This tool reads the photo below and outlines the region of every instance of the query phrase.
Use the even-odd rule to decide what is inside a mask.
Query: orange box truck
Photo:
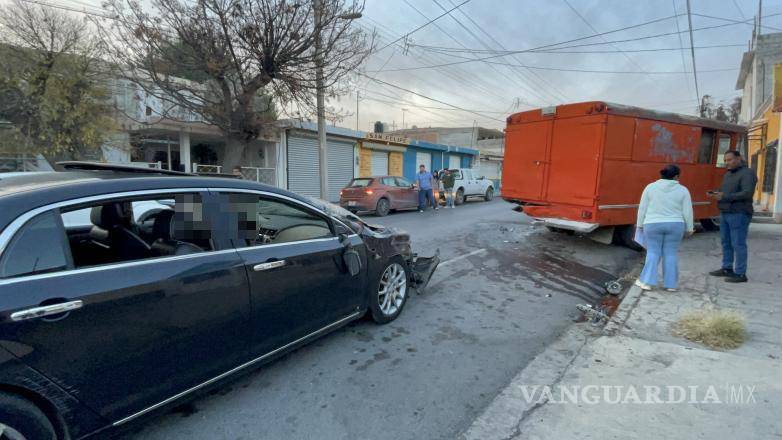
[[[681,183],[688,188],[692,196],[695,216],[707,230],[715,230],[718,211],[715,202],[707,196],[707,191],[718,189],[724,172],[723,153],[729,150],[739,150],[746,137],[746,128],[736,124],[603,102],[585,102],[538,109],[514,114],[507,118],[505,154],[502,177],[502,197],[509,202],[517,203],[524,212],[552,230],[566,230],[595,235],[600,241],[613,241],[632,247],[638,247],[632,240],[640,197],[645,186],[659,178],[659,170],[669,163],[676,163],[681,169]]]

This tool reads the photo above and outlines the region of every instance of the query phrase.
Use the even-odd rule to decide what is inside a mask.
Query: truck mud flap
[[[420,295],[425,288],[428,284],[433,274],[440,262],[439,248],[432,257],[414,257],[410,263],[411,275],[411,283]]]

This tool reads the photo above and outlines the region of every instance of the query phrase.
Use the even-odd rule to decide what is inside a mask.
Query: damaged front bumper
[[[414,254],[408,263],[410,270],[410,283],[420,294],[428,284],[433,274],[440,262],[439,248],[432,257],[419,257]]]

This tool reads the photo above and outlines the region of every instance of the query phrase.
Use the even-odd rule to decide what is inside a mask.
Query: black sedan
[[[419,258],[411,252],[409,234],[368,224],[341,208],[276,188],[239,180],[71,163],[62,171],[0,178],[0,439],[76,439],[99,434],[194,394],[233,375],[259,365],[367,314],[380,324],[392,321],[400,314],[412,290],[425,287],[440,258]]]

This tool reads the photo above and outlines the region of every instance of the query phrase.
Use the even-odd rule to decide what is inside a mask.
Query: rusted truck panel
[[[604,102],[585,102],[522,112],[507,117],[506,144],[502,186],[504,199],[521,204],[525,213],[553,227],[589,232],[604,226],[626,226],[634,224],[642,191],[647,184],[659,178],[659,170],[668,163],[676,163],[682,168],[681,183],[691,191],[696,219],[708,219],[718,215],[716,204],[707,197],[707,191],[717,188],[725,170],[721,165],[723,153],[730,149],[735,151],[746,136],[746,128],[740,125]]]

